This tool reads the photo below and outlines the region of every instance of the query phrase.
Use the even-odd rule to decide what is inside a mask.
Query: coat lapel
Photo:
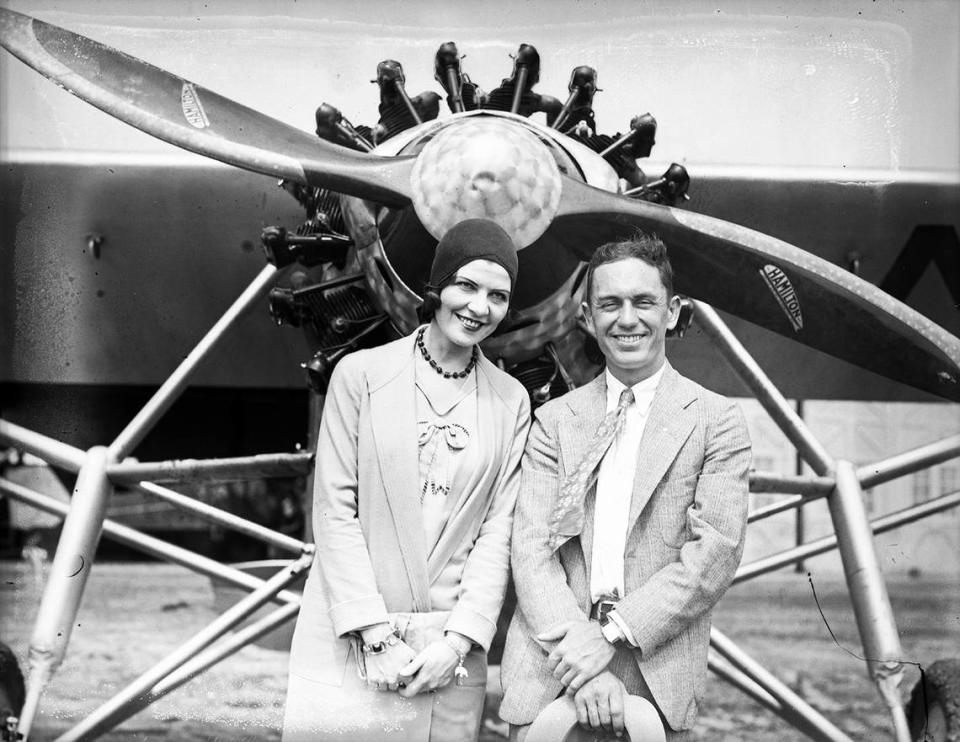
[[[371,424],[375,440],[381,480],[392,516],[401,553],[410,582],[415,610],[429,610],[429,582],[427,578],[426,543],[419,500],[418,439],[416,424],[416,409],[414,368],[411,339],[409,344],[398,343],[397,363],[385,364],[383,370],[392,375],[382,382],[371,379],[370,396]]]
[[[586,455],[606,412],[606,376],[602,372],[598,377],[584,387],[584,393],[568,400],[567,404],[571,414],[559,422],[558,433],[565,474],[571,472]],[[585,513],[583,530],[580,536],[580,542],[589,576],[591,566],[595,492],[595,487],[591,487],[586,495],[584,505]]]
[[[628,524],[631,529],[696,424],[696,415],[690,404],[697,398],[695,393],[672,366],[668,365],[653,400],[638,450],[636,471]]]

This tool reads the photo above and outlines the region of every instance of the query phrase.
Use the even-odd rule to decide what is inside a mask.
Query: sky
[[[335,105],[353,123],[375,123],[378,99],[372,81],[378,61],[392,57],[404,65],[409,93],[441,89],[433,79],[433,56],[440,43],[454,40],[464,56],[463,68],[483,89],[493,89],[511,72],[513,54],[521,42],[536,45],[542,57],[540,92],[565,100],[571,69],[584,63],[597,68],[600,91],[594,100],[599,131],[610,134],[626,131],[632,116],[652,112],[659,124],[653,160],[699,166],[960,171],[960,3],[948,1],[724,2],[545,2],[440,3],[431,0],[362,2],[229,1],[132,3],[109,0],[4,0],[0,4],[92,37],[302,129],[313,130],[313,111],[322,101]],[[15,158],[24,151],[107,152],[178,157],[172,148],[92,110],[4,53],[0,57],[0,158]]]

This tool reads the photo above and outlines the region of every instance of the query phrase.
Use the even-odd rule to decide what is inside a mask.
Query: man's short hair
[[[622,241],[605,243],[594,252],[588,264],[586,273],[585,302],[590,303],[592,291],[592,279],[597,268],[601,265],[631,258],[639,259],[657,269],[668,298],[674,296],[673,271],[665,245],[657,235],[638,231],[631,238]]]

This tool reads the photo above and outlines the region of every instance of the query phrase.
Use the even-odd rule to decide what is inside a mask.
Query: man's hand
[[[553,674],[567,689],[567,695],[573,695],[588,681],[606,669],[615,652],[615,647],[605,639],[597,622],[582,620],[564,622],[538,635],[540,641],[560,641],[548,656],[548,664]]]
[[[582,727],[596,731],[603,730],[621,735],[625,729],[624,718],[624,700],[626,690],[621,680],[608,671],[604,671],[583,685],[581,689],[574,694],[573,699],[579,723]]]

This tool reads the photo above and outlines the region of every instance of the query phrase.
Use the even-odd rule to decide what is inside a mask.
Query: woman
[[[460,742],[477,738],[485,693],[486,659],[507,584],[510,536],[520,460],[529,422],[529,403],[524,387],[485,358],[476,345],[490,335],[506,315],[517,270],[517,253],[509,236],[492,221],[472,218],[451,228],[437,246],[423,312],[429,323],[403,339],[344,357],[332,376],[318,437],[314,495],[316,555],[306,586],[292,646],[283,739],[287,742],[306,740],[420,740]]]

